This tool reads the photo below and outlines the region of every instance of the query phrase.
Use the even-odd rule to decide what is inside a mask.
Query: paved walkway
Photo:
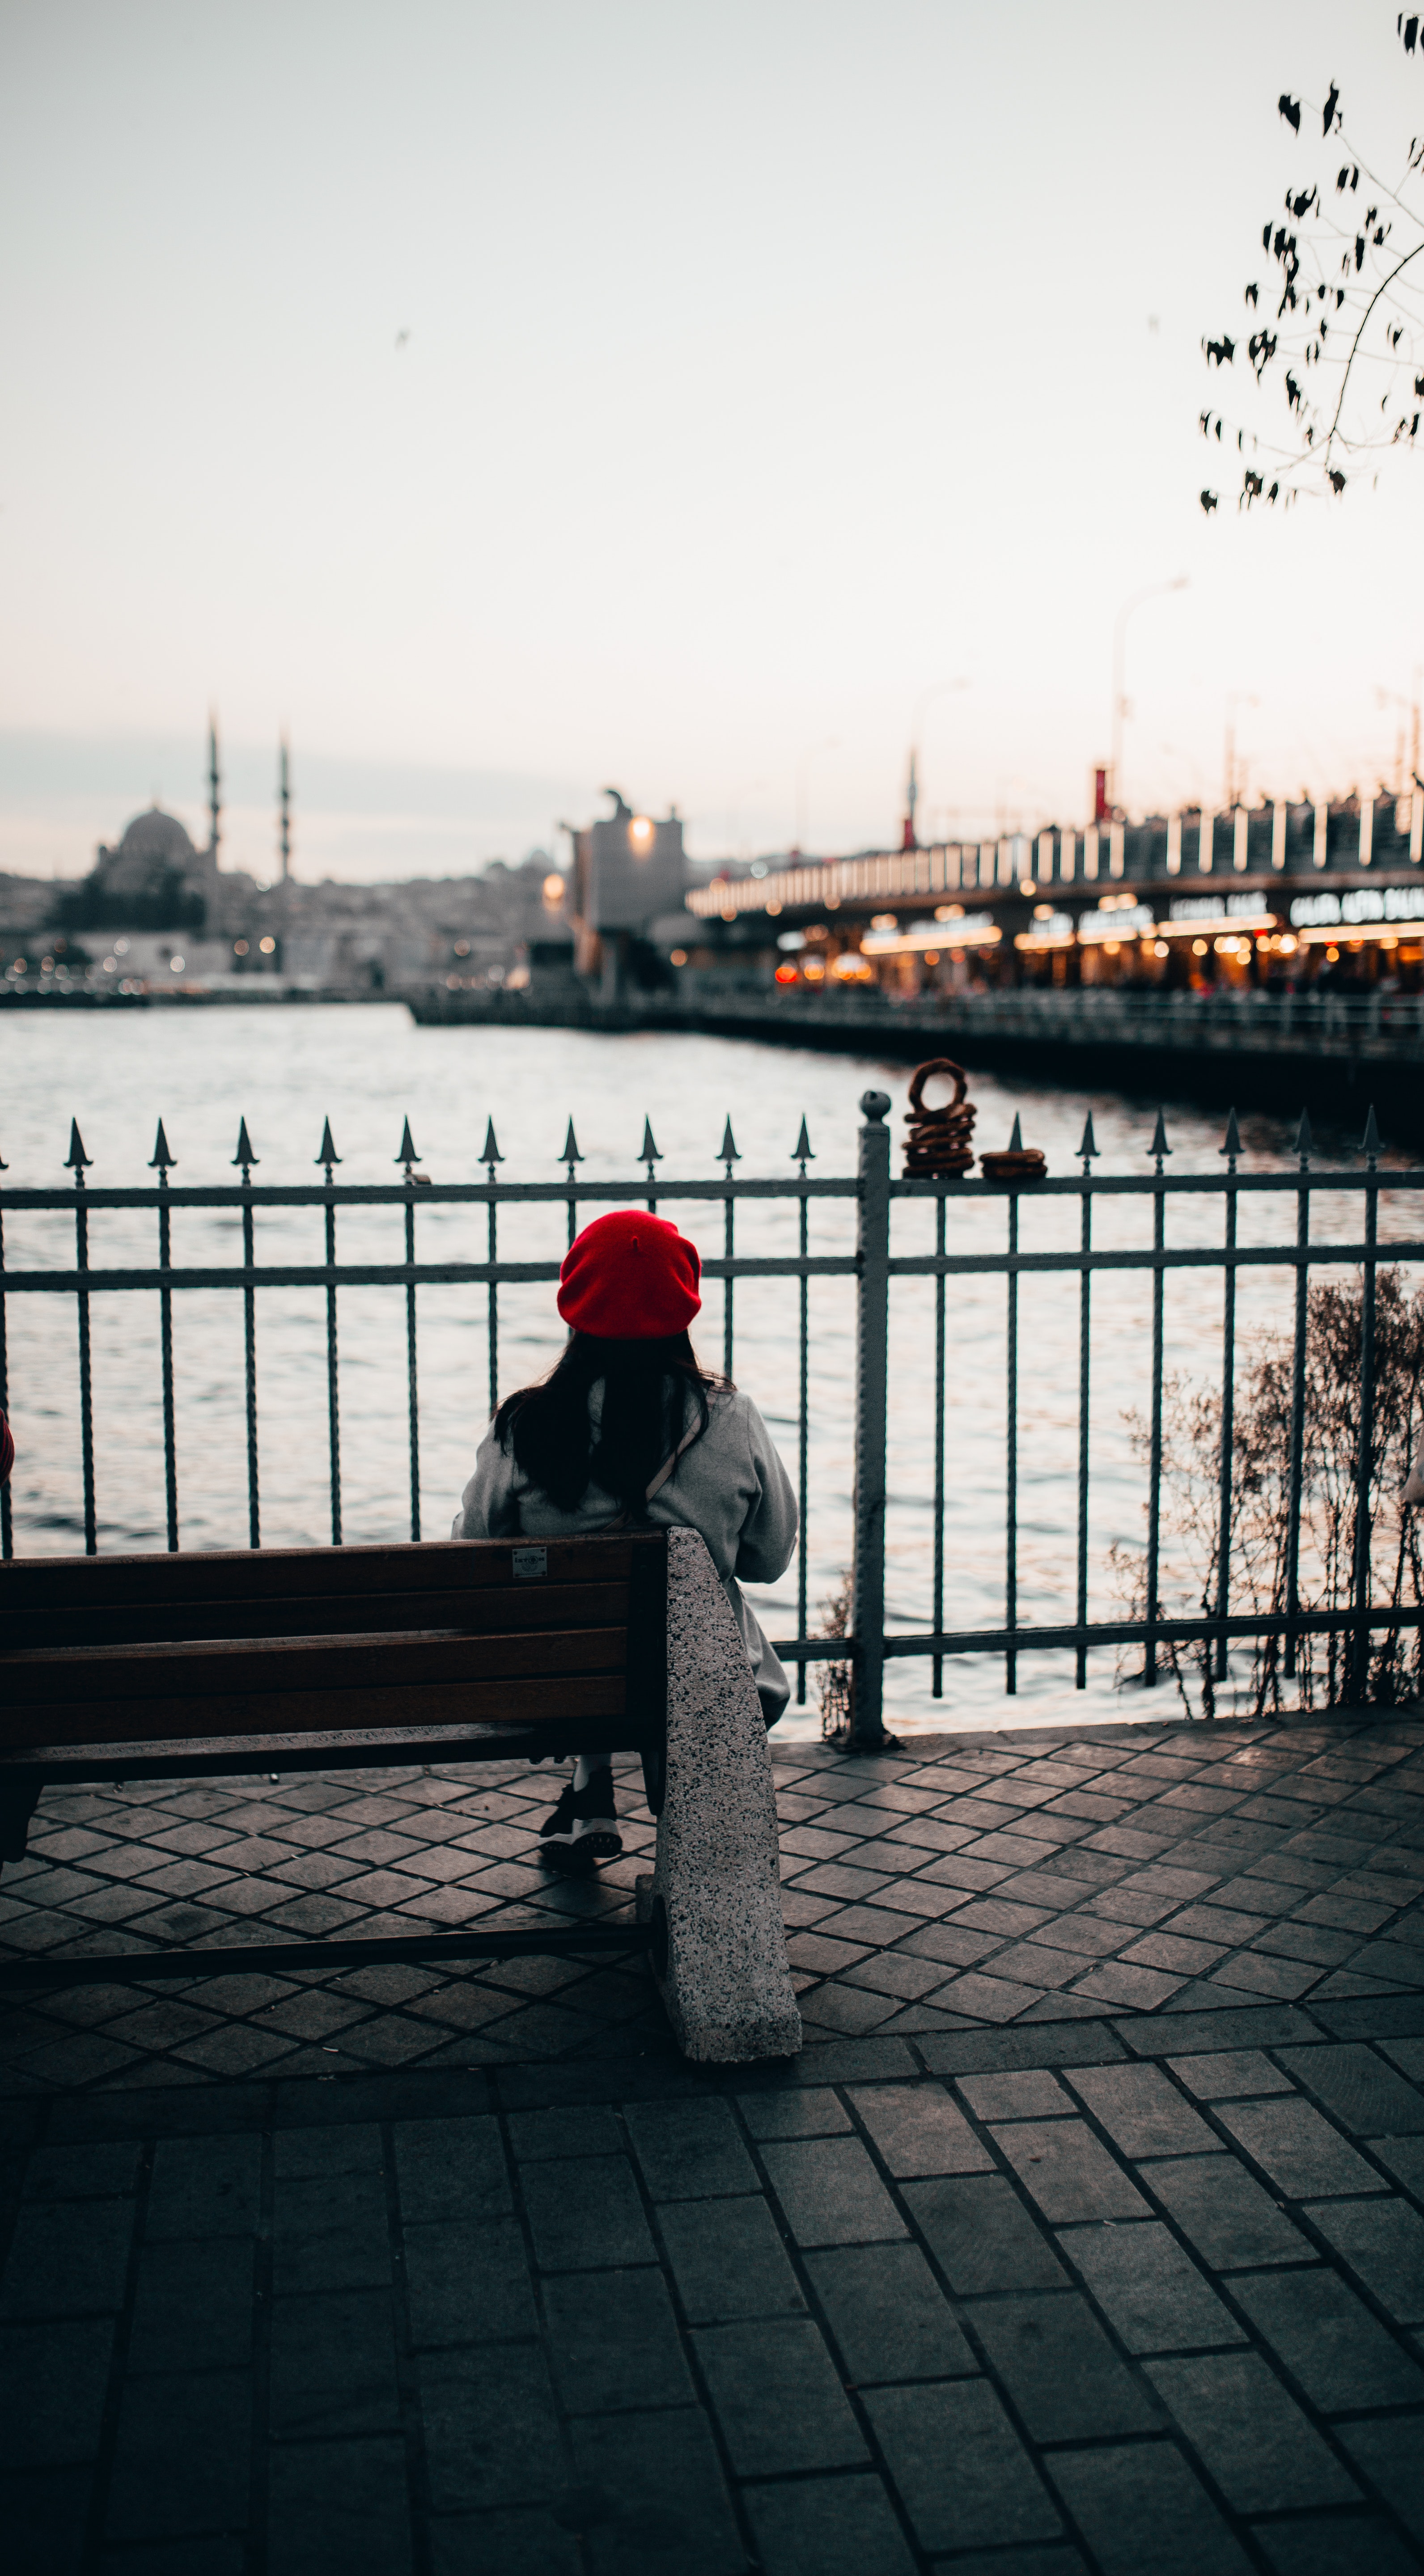
[[[1000,1735],[865,1764],[797,1747],[780,1760],[784,1864],[808,2044],[795,2065],[702,2074],[673,2055],[641,1965],[591,1970],[569,1963],[90,1989],[3,2011],[0,2525],[15,2573],[105,2570],[105,2576],[574,2576],[909,2576],[1131,2576],[1254,2568],[1289,2576],[1383,2576],[1424,2563],[1424,1724]],[[624,1886],[547,1889],[528,1869],[529,1772],[226,1785],[47,1800],[32,1862],[0,1885],[0,1942],[11,1951],[110,1941],[275,1935],[387,1917],[626,1902]]]

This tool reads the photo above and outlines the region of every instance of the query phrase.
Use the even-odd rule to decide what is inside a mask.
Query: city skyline
[[[1113,622],[1135,591],[1187,576],[1190,588],[1144,605],[1128,627],[1123,775],[1129,811],[1221,797],[1229,718],[1248,794],[1339,793],[1393,779],[1400,711],[1424,654],[1401,570],[1424,535],[1422,468],[1404,455],[1338,507],[1306,505],[1281,522],[1202,514],[1203,334],[1232,326],[1260,224],[1302,162],[1274,100],[1339,81],[1350,121],[1386,149],[1424,119],[1424,75],[1398,51],[1390,11],[1203,7],[1191,35],[1104,0],[1074,26],[1034,0],[1010,18],[907,0],[869,17],[847,6],[669,13],[618,0],[594,20],[558,0],[524,13],[420,3],[396,25],[368,6],[202,20],[152,0],[116,21],[86,0],[63,23],[24,1],[6,13],[9,387],[0,558],[10,602],[0,757],[0,866],[77,874],[150,793],[197,821],[202,717],[217,702],[232,762],[227,864],[275,871],[275,740],[292,733],[298,875],[451,874],[543,845],[615,781],[655,812],[677,802],[697,854],[883,846],[897,834],[911,736],[919,748],[921,834],[1084,817],[1092,766],[1111,757]],[[160,138],[115,156],[116,130]]]

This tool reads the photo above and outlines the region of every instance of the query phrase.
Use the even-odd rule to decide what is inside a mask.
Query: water
[[[160,1115],[182,1184],[230,1180],[239,1116],[245,1116],[265,1184],[311,1181],[327,1115],[347,1182],[392,1180],[405,1114],[431,1177],[477,1180],[487,1118],[494,1119],[506,1179],[558,1179],[566,1119],[574,1116],[586,1177],[627,1179],[630,1203],[646,1186],[635,1158],[647,1114],[659,1145],[658,1202],[713,1254],[721,1250],[722,1209],[677,1201],[677,1178],[715,1178],[724,1118],[731,1117],[744,1175],[788,1175],[803,1112],[821,1175],[854,1171],[859,1094],[872,1083],[904,1106],[906,1067],[707,1037],[476,1028],[418,1030],[397,1006],[209,1009],[99,1016],[29,1013],[0,1020],[0,1144],[16,1187],[63,1184],[70,1116],[78,1117],[96,1186],[144,1184]],[[1005,1292],[1002,1277],[949,1281],[945,1625],[999,1624],[1004,1616]],[[1026,1274],[1020,1286],[1019,1619],[1072,1618],[1075,1576],[1079,1309],[1076,1277]],[[196,1548],[247,1544],[242,1301],[229,1291],[188,1291],[173,1301],[181,1544]],[[74,1301],[16,1294],[7,1305],[17,1553],[66,1552],[83,1547]],[[270,1545],[330,1538],[324,1293],[269,1289],[257,1301],[263,1540]],[[165,1530],[157,1298],[137,1291],[92,1300],[97,1506],[101,1549],[162,1547]],[[404,1291],[350,1287],[339,1297],[344,1536],[374,1540],[409,1536]],[[1108,1549],[1142,1543],[1145,1488],[1127,1417],[1150,1397],[1150,1275],[1136,1271],[1094,1279],[1090,1617],[1121,1613]],[[934,1291],[928,1279],[892,1282],[887,1626],[932,1624]],[[485,1289],[420,1290],[422,1528],[443,1537],[489,1414]],[[900,1732],[1144,1713],[1141,1694],[1122,1695],[1107,1651],[1092,1658],[1088,1693],[1074,1695],[1069,1657],[1023,1656],[1016,1699],[1006,1700],[1002,1659],[956,1658],[936,1702],[926,1661],[889,1664],[886,1713]],[[812,1280],[809,1587],[813,1624],[850,1558],[853,1284]],[[1015,1112],[1056,1173],[1068,1172],[1090,1107],[1104,1171],[1150,1172],[1151,1112],[1110,1095],[1059,1092],[977,1076],[978,1143],[1005,1145]],[[795,1476],[798,1298],[785,1279],[736,1283],[735,1374],[771,1420]],[[1204,1385],[1220,1375],[1222,1274],[1202,1269],[1167,1276],[1167,1366]],[[498,1376],[503,1392],[542,1371],[563,1343],[548,1287],[502,1290]],[[1291,1322],[1291,1273],[1269,1266],[1239,1274],[1238,1346]],[[70,1266],[75,1236],[69,1214],[8,1217],[8,1267]],[[241,1256],[238,1216],[179,1209],[172,1218],[175,1263],[232,1262]],[[428,1208],[419,1213],[420,1258],[485,1258],[483,1208]],[[89,1256],[99,1266],[156,1259],[154,1217],[94,1211]],[[320,1211],[258,1211],[258,1261],[322,1259]],[[565,1207],[501,1210],[499,1250],[507,1258],[560,1258]],[[401,1209],[342,1211],[339,1258],[402,1259]],[[1220,1120],[1169,1110],[1173,1170],[1219,1171]],[[1021,1201],[1023,1251],[1077,1245],[1078,1201]],[[738,1251],[795,1252],[796,1207],[739,1207]],[[1106,1248],[1150,1242],[1150,1201],[1097,1201],[1093,1240]],[[1005,1206],[964,1202],[949,1209],[951,1249],[1002,1249]],[[1168,1205],[1169,1244],[1221,1242],[1222,1203],[1208,1196]],[[1293,1198],[1242,1200],[1242,1242],[1293,1240]],[[812,1251],[853,1249],[854,1202],[811,1203]],[[1291,1139],[1279,1121],[1245,1124],[1241,1169],[1280,1168]],[[896,1205],[894,1251],[931,1250],[935,1212],[925,1202]],[[795,1568],[755,1604],[772,1634],[796,1633]],[[1358,1234],[1360,1201],[1317,1197],[1311,1214],[1318,1237]],[[699,1337],[705,1358],[721,1362],[722,1289],[710,1283]],[[1383,1240],[1418,1222],[1409,1197],[1383,1196]],[[1354,1164],[1355,1121],[1316,1156]],[[814,1672],[809,1703],[787,1730],[817,1731]]]

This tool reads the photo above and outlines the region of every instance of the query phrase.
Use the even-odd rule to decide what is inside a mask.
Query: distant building
[[[197,849],[182,822],[155,805],[132,820],[114,847],[99,846],[95,868],[71,901],[82,908],[83,922],[94,926],[117,923],[156,928],[203,927],[219,888],[216,848]]]
[[[579,974],[599,980],[605,990],[614,990],[626,979],[639,980],[640,951],[656,921],[680,910],[689,873],[683,845],[683,823],[673,808],[662,821],[635,812],[618,789],[608,788],[614,813],[583,828],[567,827],[573,846],[573,884],[570,910],[576,933],[576,958]]]

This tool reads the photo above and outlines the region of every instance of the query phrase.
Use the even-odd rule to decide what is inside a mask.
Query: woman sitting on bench
[[[701,1534],[737,1617],[767,1727],[777,1722],[790,1697],[786,1672],[740,1591],[738,1577],[766,1584],[782,1575],[794,1550],[799,1515],[790,1481],[756,1405],[732,1384],[701,1369],[686,1329],[701,1307],[699,1253],[669,1221],[622,1209],[595,1220],[577,1236],[561,1267],[557,1310],[571,1329],[568,1346],[546,1378],[505,1398],[480,1449],[451,1534],[456,1540],[596,1534],[633,1523],[691,1526]],[[553,1868],[582,1871],[621,1853],[609,1754],[583,1755],[540,1834],[541,1853]]]

